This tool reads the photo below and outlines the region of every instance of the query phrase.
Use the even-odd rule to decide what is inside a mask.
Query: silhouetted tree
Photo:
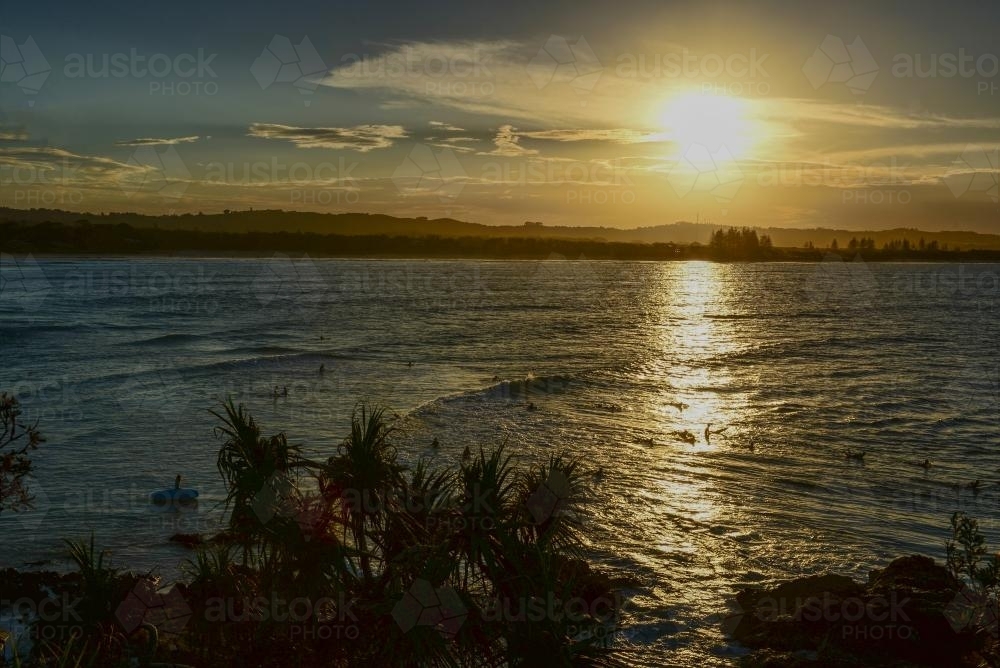
[[[762,251],[772,249],[771,239],[767,236],[759,237],[755,230],[747,227],[739,228],[731,227],[725,230],[720,229],[713,233],[710,244],[714,256],[723,259],[748,259],[760,257],[766,254]]]
[[[19,419],[22,414],[18,400],[5,392],[0,394],[0,513],[5,509],[17,511],[30,507],[32,497],[24,481],[31,471],[32,463],[29,455],[43,440],[34,424],[20,424]]]

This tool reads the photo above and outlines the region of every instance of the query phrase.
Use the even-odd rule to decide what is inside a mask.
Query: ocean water
[[[605,470],[593,483],[588,535],[594,558],[635,578],[620,646],[641,665],[730,665],[741,650],[727,641],[719,625],[728,600],[740,586],[795,574],[833,571],[859,576],[901,554],[919,552],[941,558],[953,510],[974,513],[994,540],[1000,537],[1000,405],[998,401],[1000,265],[820,263],[776,264],[315,260],[305,259],[4,259],[0,296],[0,389],[15,392],[48,440],[35,456],[36,509],[0,515],[0,566],[42,561],[59,568],[64,538],[96,537],[118,563],[174,576],[188,552],[166,540],[177,531],[213,531],[218,527],[223,489],[215,467],[214,409],[227,395],[247,404],[268,432],[282,431],[313,455],[330,455],[344,436],[356,401],[378,401],[396,415],[402,458],[458,463],[463,447],[507,443],[520,461],[537,461],[563,450]],[[148,492],[170,486],[177,473],[202,493],[197,510],[161,513],[147,504]],[[848,448],[868,452],[863,464],[844,457]],[[981,479],[978,494],[965,486]]]

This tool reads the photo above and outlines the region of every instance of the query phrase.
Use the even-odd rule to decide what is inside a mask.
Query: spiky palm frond
[[[329,459],[320,474],[320,483],[330,496],[336,497],[347,520],[364,579],[369,583],[374,579],[373,561],[383,561],[387,544],[384,539],[384,530],[398,505],[399,490],[402,486],[405,467],[397,463],[397,451],[389,438],[395,430],[385,421],[384,409],[360,403],[352,416],[351,432],[341,445],[337,456]]]
[[[224,441],[217,458],[217,467],[226,485],[227,493],[225,504],[231,509],[230,527],[234,534],[243,538],[245,553],[249,554],[262,528],[278,513],[287,493],[295,486],[293,480],[295,469],[303,465],[300,448],[289,443],[283,432],[269,437],[262,436],[260,427],[241,403],[237,408],[230,397],[223,405],[224,414],[212,411],[222,424],[216,427],[216,435]]]
[[[548,462],[531,469],[523,476],[518,492],[518,502],[524,517],[520,533],[522,540],[559,551],[576,554],[582,542],[581,521],[585,506],[587,489],[586,478],[579,461],[567,459],[561,455],[552,455]]]

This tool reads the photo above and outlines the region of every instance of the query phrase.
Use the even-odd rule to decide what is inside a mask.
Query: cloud
[[[514,56],[522,46],[517,42],[504,40],[492,41],[475,41],[461,40],[450,42],[413,42],[391,45],[373,45],[384,50],[376,54],[348,54],[341,58],[341,64],[334,67],[320,83],[336,88],[351,89],[394,89],[416,93],[421,97],[434,93],[465,95],[469,90],[450,90],[442,86],[438,89],[426,87],[425,83],[464,80],[471,83],[495,80],[496,69],[514,61]]]
[[[519,136],[540,140],[546,140],[564,142],[591,141],[609,142],[621,144],[629,144],[662,141],[667,141],[666,135],[659,133],[651,133],[625,128],[612,128],[610,129],[558,129],[521,132]]]
[[[185,136],[187,137],[167,138],[139,138],[115,142],[115,146],[126,146],[130,147],[175,145],[183,143],[189,143],[197,141],[202,137],[196,136]]]
[[[855,161],[912,158],[922,159],[935,158],[946,158],[949,162],[962,153],[968,146],[969,142],[946,142],[930,144],[904,144],[860,149],[827,154],[828,159],[832,161]]]
[[[768,115],[790,121],[803,120],[824,122],[841,125],[848,125],[888,129],[1000,129],[1000,117],[958,117],[946,115],[903,111],[889,107],[876,105],[838,104],[824,103],[801,99],[789,98],[778,101],[768,109]]]
[[[364,125],[352,127],[304,128],[275,124],[255,123],[250,126],[248,136],[266,139],[290,141],[300,148],[319,148],[353,150],[362,152],[391,147],[395,139],[408,137],[405,128],[397,125]]]
[[[442,141],[432,141],[427,141],[428,145],[440,148],[446,148],[459,153],[476,153],[476,150],[470,147],[457,144],[454,144]]]
[[[425,141],[430,145],[440,148],[447,148],[460,153],[473,153],[477,150],[465,144],[478,142],[481,140],[473,137],[457,136],[452,137],[427,137]]]
[[[526,71],[526,67],[544,43],[528,43],[508,40],[492,41],[409,42],[378,46],[379,54],[347,55],[318,83],[327,86],[379,96],[379,107],[387,109],[422,108],[445,108],[498,119],[521,119],[551,123],[612,123],[611,118],[620,118],[622,96],[618,90],[608,90],[616,85],[637,89],[636,81],[603,79],[589,96],[586,105],[581,104],[577,91],[567,84],[555,83],[539,90]]]
[[[440,129],[445,131],[456,132],[462,132],[466,131],[463,128],[450,124],[438,121],[429,121],[429,125]]]
[[[618,144],[630,144],[659,141],[667,141],[666,135],[658,133],[650,133],[624,128],[600,129],[559,129],[528,131],[520,131],[508,123],[499,127],[493,141],[495,148],[483,155],[497,155],[507,157],[514,157],[538,155],[538,150],[526,148],[520,144],[521,138],[529,138],[534,140],[564,142],[578,142],[582,141],[607,142]]]
[[[495,155],[507,157],[517,157],[535,155],[539,152],[532,149],[527,149],[519,144],[520,136],[512,125],[507,124],[499,127],[496,135],[493,140],[495,146],[494,150],[487,153],[489,155]]]
[[[137,170],[131,166],[106,157],[77,154],[70,151],[54,147],[23,147],[0,148],[0,167],[7,167],[17,172],[20,185],[28,188],[58,188],[63,187],[86,188],[117,188],[119,179]]]
[[[0,141],[26,141],[29,137],[27,131],[22,127],[16,127],[0,125]]]

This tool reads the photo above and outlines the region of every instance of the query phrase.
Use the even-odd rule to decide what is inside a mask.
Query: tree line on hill
[[[684,246],[709,243],[712,233],[729,227],[709,222],[691,222],[681,221],[628,228],[581,225],[553,225],[539,221],[526,221],[522,224],[483,224],[446,218],[398,217],[385,214],[352,212],[345,213],[272,210],[225,210],[221,212],[185,213],[154,215],[125,212],[84,213],[52,209],[14,209],[0,206],[0,222],[46,223],[51,222],[71,224],[84,220],[94,224],[127,224],[137,228],[159,227],[165,229],[236,233],[247,232],[281,232],[371,236],[416,236],[513,238],[517,237],[552,238],[630,243],[671,243]],[[915,246],[921,237],[958,250],[985,249],[1000,250],[1000,235],[963,231],[923,231],[910,228],[858,231],[827,228],[788,228],[755,226],[756,234],[770,237],[775,248],[830,247],[830,239],[837,238],[842,243],[853,236],[871,239],[876,249],[896,239],[905,239]]]
[[[752,228],[730,228],[713,232],[707,244],[642,243],[544,237],[497,237],[417,235],[346,235],[305,232],[219,232],[134,226],[127,224],[97,224],[81,221],[74,223],[0,222],[0,250],[6,253],[122,255],[206,254],[263,256],[278,253],[304,253],[319,257],[544,259],[559,256],[571,259],[760,261],[819,261],[833,254],[850,260],[858,255],[867,260],[901,260],[1000,261],[1000,250],[956,250],[935,243],[913,244],[904,239],[876,249],[871,239],[854,239],[842,249],[834,239],[829,248],[776,248],[769,235],[761,235]]]

